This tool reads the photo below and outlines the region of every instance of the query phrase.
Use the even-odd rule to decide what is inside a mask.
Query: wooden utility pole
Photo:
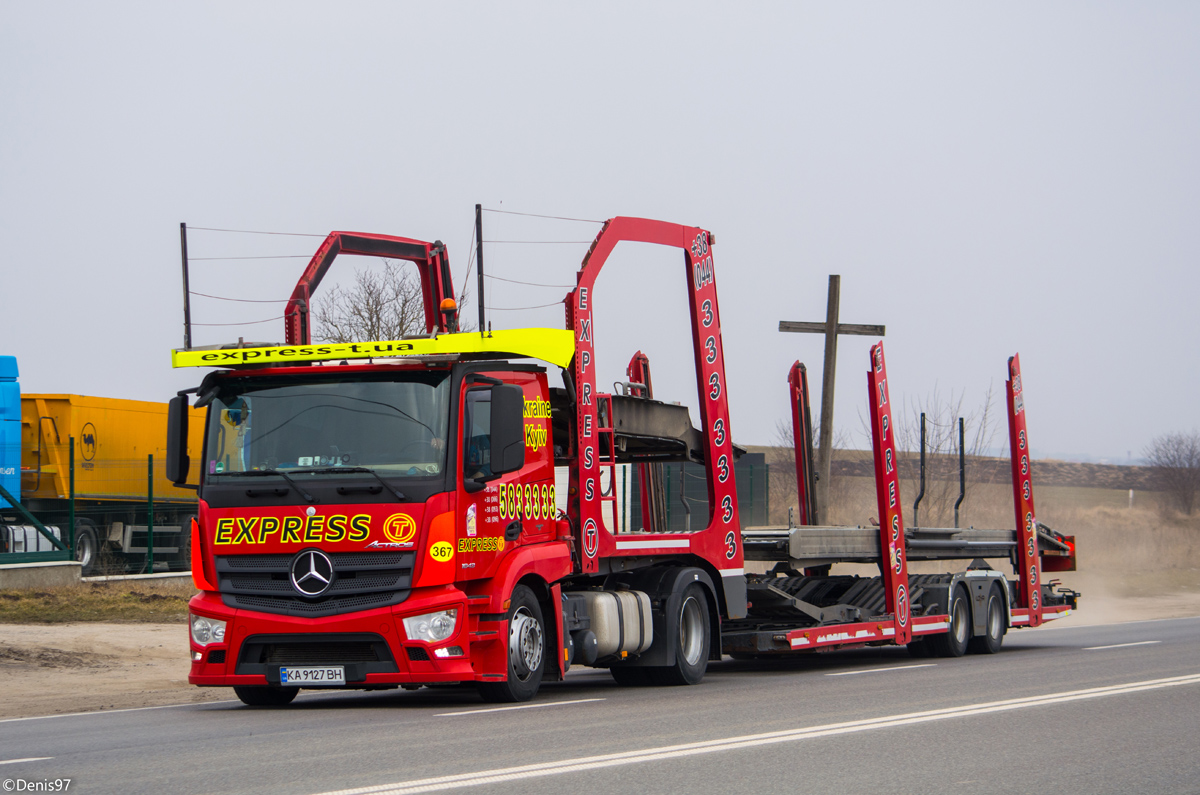
[[[779,328],[780,332],[819,333],[825,335],[825,344],[817,466],[818,479],[816,487],[819,516],[827,517],[829,506],[828,499],[832,459],[833,409],[837,346],[838,334],[873,336],[881,337],[885,335],[885,325],[839,324],[840,275],[829,275],[827,314],[824,322],[780,321]]]

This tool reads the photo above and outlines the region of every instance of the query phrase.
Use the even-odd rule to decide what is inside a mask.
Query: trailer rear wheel
[[[98,534],[94,524],[90,519],[81,519],[76,520],[75,535],[75,560],[81,564],[80,576],[90,576],[96,572],[99,556]]]
[[[971,652],[981,654],[993,654],[1000,651],[1005,633],[1005,612],[1002,591],[999,585],[994,583],[989,594],[986,610],[986,631],[984,635],[971,638],[968,645]]]
[[[707,600],[703,587],[694,581],[683,591],[678,619],[678,635],[670,640],[675,643],[675,665],[651,668],[651,679],[655,684],[670,686],[695,685],[701,681],[706,671],[711,641]]]
[[[541,608],[533,592],[526,585],[517,585],[512,592],[509,611],[509,630],[507,680],[503,682],[479,682],[476,687],[483,698],[491,702],[517,702],[530,700],[539,690],[545,665],[545,632]]]
[[[295,699],[299,689],[294,687],[281,688],[262,686],[235,686],[234,690],[239,699],[249,706],[285,706]]]
[[[969,603],[965,591],[960,587],[956,587],[952,593],[949,611],[949,631],[945,633],[929,636],[926,641],[935,655],[941,657],[961,657],[966,652],[971,634],[971,616]]]

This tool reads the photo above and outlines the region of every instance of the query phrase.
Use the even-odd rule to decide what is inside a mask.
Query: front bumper
[[[470,614],[467,595],[451,585],[416,589],[399,605],[319,618],[299,618],[228,607],[217,593],[203,592],[190,600],[191,613],[226,621],[225,641],[201,646],[190,640],[193,660],[188,682],[200,686],[257,686],[278,684],[280,665],[345,665],[346,688],[471,681],[492,681],[505,678],[507,663],[501,639],[505,637],[503,616]],[[459,610],[455,630],[448,639],[435,643],[407,638],[401,618],[452,608]],[[438,649],[462,648],[462,657],[437,657]]]

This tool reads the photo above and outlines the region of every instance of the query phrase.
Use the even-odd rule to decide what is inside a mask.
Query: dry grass
[[[142,622],[165,623],[187,622],[187,601],[197,592],[189,578],[162,580],[124,581],[106,583],[82,583],[66,587],[40,590],[13,589],[0,591],[0,623],[17,624],[46,624],[76,622]]]

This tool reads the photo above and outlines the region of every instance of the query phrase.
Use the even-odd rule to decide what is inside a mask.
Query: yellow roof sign
[[[423,338],[389,341],[239,348],[172,351],[172,367],[225,367],[252,364],[286,364],[302,362],[359,359],[374,359],[429,355],[460,354],[487,354],[534,358],[565,368],[574,354],[574,335],[570,330],[542,328],[496,330],[487,336],[474,332],[439,335],[435,338]]]

